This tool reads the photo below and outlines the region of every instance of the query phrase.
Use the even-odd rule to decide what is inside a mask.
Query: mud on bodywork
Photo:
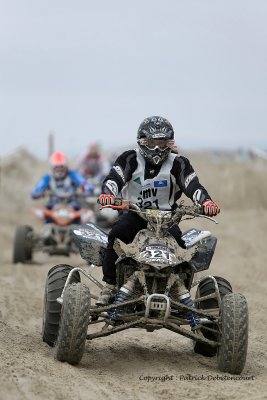
[[[107,246],[108,240],[108,235],[102,230],[92,223],[90,223],[85,225],[81,225],[72,230],[72,234],[75,242],[79,249],[81,257],[86,260],[89,264],[93,264],[97,266],[101,266],[102,265],[104,253]]]
[[[187,249],[183,249],[177,245],[177,243],[171,235],[168,235],[164,238],[160,238],[154,237],[152,233],[147,230],[141,230],[136,236],[131,244],[126,244],[118,239],[115,239],[114,248],[119,257],[119,260],[126,257],[134,259],[137,263],[145,261],[142,258],[145,252],[151,248],[159,245],[162,249],[167,248],[173,259],[167,262],[161,258],[156,262],[154,259],[149,262],[149,258],[146,263],[155,266],[161,261],[163,265],[176,265],[187,262],[192,267],[194,271],[201,271],[209,268],[215,249],[217,241],[216,237],[210,235],[210,231],[206,236],[205,231],[201,231],[194,229],[185,232],[182,237],[186,235],[188,244]]]

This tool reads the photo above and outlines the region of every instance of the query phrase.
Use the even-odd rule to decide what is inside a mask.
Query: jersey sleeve
[[[70,178],[76,190],[78,187],[82,187],[82,189],[84,194],[92,195],[94,191],[94,187],[90,182],[90,181],[83,176],[79,171],[75,170],[70,170],[68,175]]]
[[[70,170],[68,174],[68,175],[75,186],[79,186],[85,183],[86,181],[86,180],[82,174],[78,171],[74,170]]]
[[[171,172],[174,176],[178,185],[186,196],[190,198],[192,201],[197,202],[201,204],[206,200],[211,198],[204,186],[200,184],[198,177],[192,166],[187,158],[182,156],[177,156],[174,161],[173,167]]]
[[[50,179],[51,178],[50,175],[46,175],[42,177],[40,181],[36,184],[31,192],[31,198],[33,199],[37,199],[43,196],[45,192],[49,187]]]
[[[109,173],[106,177],[103,182],[102,189],[102,193],[107,194],[112,194],[115,196],[117,196],[125,185],[131,178],[133,173],[137,167],[136,152],[135,150],[128,150],[121,154],[116,160]]]

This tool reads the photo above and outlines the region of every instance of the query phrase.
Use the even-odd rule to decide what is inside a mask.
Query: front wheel
[[[24,263],[31,260],[32,258],[32,250],[33,246],[32,241],[32,234],[33,230],[31,226],[25,225],[19,225],[21,226],[17,226],[14,240],[13,251],[13,263],[17,263],[19,262]]]
[[[221,331],[219,337],[220,344],[218,348],[217,359],[219,370],[223,372],[227,372],[233,374],[240,374],[242,371],[245,365],[247,353],[248,337],[248,311],[247,302],[244,295],[237,293],[226,294],[222,301],[220,310],[221,318]]]
[[[66,361],[71,364],[78,364],[83,356],[87,333],[90,311],[90,303],[91,301],[89,288],[80,283],[74,284],[67,287],[63,297],[63,301],[60,324],[56,347],[56,358],[60,361]]]

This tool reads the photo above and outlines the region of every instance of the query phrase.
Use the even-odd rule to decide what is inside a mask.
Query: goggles
[[[66,166],[54,166],[53,169],[53,175],[58,178],[64,177],[66,175],[67,171],[67,170]]]
[[[144,146],[148,148],[150,150],[154,150],[157,148],[159,148],[161,150],[165,150],[169,148],[171,149],[174,148],[175,145],[175,141],[171,139],[162,139],[142,138],[139,140],[139,144]]]

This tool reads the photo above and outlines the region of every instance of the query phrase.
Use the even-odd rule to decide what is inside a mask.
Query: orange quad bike
[[[51,209],[44,208],[36,208],[32,210],[36,217],[44,223],[39,234],[35,233],[32,227],[28,225],[19,225],[16,229],[13,247],[13,263],[27,263],[32,261],[33,252],[42,251],[50,255],[61,255],[68,256],[72,253],[78,253],[78,249],[72,238],[71,231],[78,224],[85,224],[89,222],[95,222],[95,217],[93,211],[83,208],[79,210],[75,210],[70,203],[69,198],[60,198],[58,203]]]

